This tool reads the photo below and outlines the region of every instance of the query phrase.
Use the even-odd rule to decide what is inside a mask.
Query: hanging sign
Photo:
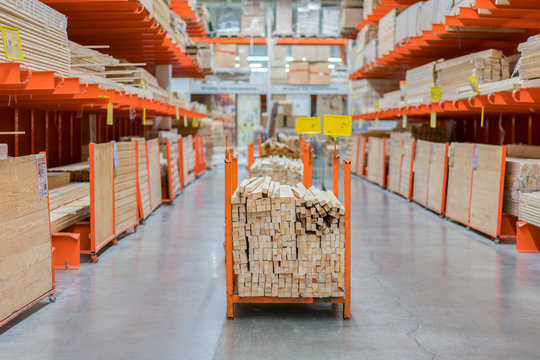
[[[321,131],[321,117],[298,117],[296,121],[295,129],[298,134],[303,134],[310,135],[319,134]]]
[[[352,136],[352,117],[344,115],[324,115],[323,134],[331,136],[335,139],[339,136]]]

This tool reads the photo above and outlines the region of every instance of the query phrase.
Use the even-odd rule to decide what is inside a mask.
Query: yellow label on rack
[[[23,52],[20,37],[19,30],[16,28],[4,26],[0,26],[3,43],[5,56],[7,59],[23,61],[24,59]]]
[[[176,121],[179,121],[180,119],[179,112],[179,108],[177,107],[175,108],[176,112]]]
[[[485,126],[484,125],[484,117],[485,109],[483,106],[481,109],[481,127]]]
[[[107,112],[106,116],[107,122],[106,120],[107,125],[113,125],[113,103],[110,103],[110,101],[107,105]]]
[[[440,102],[441,100],[441,87],[437,86],[433,87],[431,87],[430,92],[430,101],[433,102]]]
[[[402,121],[402,128],[406,128],[407,126],[408,116],[406,113],[404,116],[403,114]]]
[[[473,92],[476,94],[478,94],[479,90],[479,81],[478,76],[474,75],[469,77],[469,81]]]
[[[334,139],[339,136],[352,136],[352,117],[343,115],[324,115],[324,119],[323,130],[324,135],[328,135],[334,137]]]
[[[377,112],[381,110],[380,106],[380,102],[379,100],[375,100],[373,106],[374,106],[374,110]]]
[[[437,124],[437,113],[435,112],[431,112],[430,117],[430,127],[432,128],[436,128]]]
[[[188,125],[187,117],[185,114],[183,117],[183,121],[184,127],[187,127]]]
[[[143,122],[143,125],[146,125],[146,108],[143,108],[142,118]]]
[[[169,97],[169,104],[172,104],[173,97],[173,93],[171,92],[168,93]]]
[[[143,90],[143,96],[146,97],[146,85],[145,81],[141,79],[140,81],[142,92]]]
[[[321,117],[298,117],[296,121],[295,129],[298,134],[304,134],[308,135],[319,134],[321,131]]]

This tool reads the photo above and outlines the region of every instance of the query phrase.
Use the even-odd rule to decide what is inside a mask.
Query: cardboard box
[[[267,127],[268,119],[268,113],[264,112],[262,113],[261,114],[261,125],[264,129],[265,128]]]
[[[301,61],[318,62],[327,61],[330,56],[330,46],[323,46],[301,45],[295,45],[291,47],[292,56],[295,61]]]
[[[264,16],[254,15],[242,15],[241,22],[242,35],[246,36],[265,37],[265,21]]]
[[[293,114],[293,102],[291,101],[279,101],[278,103],[277,114],[279,115],[283,115],[288,116]]]
[[[288,46],[282,46],[278,45],[274,47],[274,66],[283,66],[286,62],[286,57],[288,57]]]
[[[234,68],[236,63],[235,59],[237,55],[237,44],[215,44],[215,64],[216,68]]]
[[[363,9],[359,8],[346,8],[342,7],[340,10],[340,29],[354,28],[358,27],[359,19],[362,19],[363,13]]]
[[[275,125],[276,123],[276,128],[284,128],[286,123],[286,116],[282,115],[277,115],[275,119],[276,120]]]
[[[271,80],[272,84],[287,84],[288,82],[288,74],[286,71],[285,67],[273,67],[272,69]]]
[[[295,128],[296,119],[297,117],[293,115],[286,117],[285,127],[288,128]]]
[[[326,114],[337,115],[344,115],[344,104],[342,99],[340,95],[317,95],[316,100],[316,116],[322,117]]]
[[[309,70],[309,85],[330,85],[330,71],[328,67],[328,62],[320,62],[318,63],[311,63]]]
[[[309,62],[289,62],[288,84],[293,85],[305,85],[309,84]]]
[[[293,29],[292,22],[293,18],[292,1],[288,0],[278,0],[276,4],[275,23],[275,35],[293,35]]]

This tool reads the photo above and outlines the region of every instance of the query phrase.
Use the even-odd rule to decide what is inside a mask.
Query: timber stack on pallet
[[[50,173],[58,173],[56,172],[65,173],[70,173],[70,181],[78,181],[89,182],[89,162],[78,162],[80,163],[75,163],[63,166],[48,169]]]
[[[430,62],[430,63],[411,69],[406,72],[406,83],[407,105],[415,105],[430,103],[430,89],[436,85],[437,79],[437,74],[435,68],[437,62]]]
[[[182,141],[183,149],[183,156],[184,178],[184,186],[192,183],[195,179],[195,175],[194,171],[195,165],[195,152],[193,144],[193,138],[190,134],[189,136],[183,137]]]
[[[70,53],[67,44],[67,20],[65,16],[56,11],[37,0],[28,0],[24,1],[14,0],[3,0],[0,4],[0,25],[18,29],[25,63],[33,70],[48,71],[56,71],[64,76],[70,76]],[[13,62],[6,59],[4,47],[0,45],[0,62]],[[3,32],[7,33],[13,30],[4,27]],[[2,39],[4,44],[8,43],[10,39]]]
[[[296,159],[290,159],[285,157],[271,156],[266,158],[256,158],[251,168],[251,174],[255,177],[262,177],[269,176],[274,181],[278,181],[286,185],[293,185],[303,181],[303,165],[301,161]]]
[[[70,183],[68,178],[68,183],[54,188],[50,188],[49,197],[49,204],[51,227],[52,233],[57,233],[82,220],[87,219],[90,215],[90,206],[89,183],[77,182]]]
[[[525,221],[540,228],[540,192],[533,192],[531,193],[523,193],[520,200],[519,219],[521,221]]]
[[[244,297],[252,296],[297,297],[342,297],[344,293],[344,279],[345,209],[331,192],[325,192],[313,187],[307,189],[300,183],[296,186],[281,185],[266,178],[255,177],[243,181],[232,196],[233,244],[234,273],[238,275],[238,295]]]
[[[520,212],[520,202],[522,194],[526,193],[535,192],[540,190],[540,146],[520,145],[507,145],[507,152],[505,174],[504,193],[503,212],[518,217]]]
[[[261,153],[261,157],[280,156],[287,157],[293,159],[301,159],[301,152],[299,147],[293,148],[283,143],[274,141],[273,139],[269,139],[262,144]]]

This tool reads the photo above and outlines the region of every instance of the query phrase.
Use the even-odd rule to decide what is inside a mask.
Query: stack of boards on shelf
[[[152,213],[152,206],[150,188],[149,160],[147,152],[147,145],[145,139],[136,137],[131,140],[136,143],[137,153],[137,164],[139,196],[139,216],[141,219],[145,219]]]
[[[251,168],[251,175],[255,177],[262,177],[269,176],[274,181],[278,181],[283,184],[288,185],[293,185],[303,181],[303,165],[301,161],[296,159],[290,159],[285,157],[273,156],[263,158],[256,158]]]
[[[138,201],[137,186],[137,181],[138,175],[137,170],[138,157],[137,150],[137,146],[135,142],[114,142],[114,161],[115,165],[114,176],[115,232],[119,234],[124,232],[128,229],[137,225],[139,220],[138,215]]]
[[[295,186],[280,185],[269,178],[253,177],[242,182],[232,196],[233,245],[233,272],[238,275],[237,292],[240,297],[259,296],[286,297],[344,297],[345,251],[345,209],[334,195],[328,191],[322,191],[314,187],[307,189],[300,183]]]
[[[184,178],[184,186],[192,183],[196,179],[195,172],[195,154],[194,141],[193,136],[190,135],[182,138],[182,147],[184,175],[183,180]]]
[[[285,142],[278,142],[272,139],[269,139],[263,143],[261,149],[260,148],[261,153],[261,157],[277,156],[281,156],[293,159],[300,159],[302,155],[300,150],[298,150],[300,146],[293,146]]]
[[[63,15],[37,0],[3,0],[0,4],[0,25],[18,29],[24,62],[33,70],[48,71],[56,71],[64,76],[70,76],[70,53],[67,43],[67,18]],[[3,44],[10,43],[18,49],[18,34],[12,30],[4,28],[3,36],[0,32],[0,37],[7,36],[1,40]],[[12,62],[6,56],[4,45],[0,47],[0,62]],[[15,49],[10,55],[18,57],[21,53]]]
[[[3,257],[0,266],[0,322],[25,308],[28,305],[52,292],[54,286],[53,281],[53,273],[51,239],[48,206],[47,172],[44,155],[30,155],[0,160],[0,185],[2,202],[0,200],[0,253]]]
[[[165,199],[173,200],[181,191],[182,186],[180,181],[179,150],[179,142],[180,136],[176,133],[165,131],[159,131],[160,149],[160,159],[162,170],[163,191]]]
[[[87,219],[90,215],[90,206],[89,183],[85,182],[69,182],[69,177],[66,183],[59,186],[52,187],[49,183],[49,203],[51,227],[52,233],[57,233],[71,226],[80,221]]]

